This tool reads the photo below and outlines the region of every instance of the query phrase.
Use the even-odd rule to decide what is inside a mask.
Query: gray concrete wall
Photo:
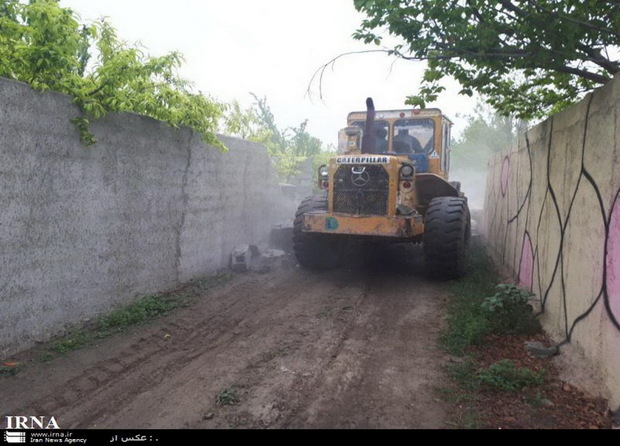
[[[68,97],[59,94],[34,92],[27,85],[0,78],[0,356],[25,348],[87,318],[107,312],[117,304],[126,303],[139,294],[169,289],[177,284],[227,266],[230,250],[236,244],[267,240],[272,223],[286,218],[280,189],[265,148],[258,144],[230,137],[220,137],[231,151],[223,153],[202,143],[199,136],[186,128],[177,130],[152,119],[130,114],[113,114],[90,125],[99,142],[88,148],[81,144],[77,130],[69,121],[80,113]]]
[[[560,352],[574,358],[572,369],[577,370],[582,366],[588,379],[581,383],[589,390],[608,399],[615,410],[620,404],[620,74],[613,81],[585,97],[581,102],[555,115],[521,135],[517,146],[490,159],[485,205],[487,237],[495,257],[512,271],[519,284],[536,295],[542,312],[541,319],[546,330],[558,342],[566,342]]]

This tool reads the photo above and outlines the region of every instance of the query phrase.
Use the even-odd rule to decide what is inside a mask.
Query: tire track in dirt
[[[443,296],[437,286],[414,275],[358,269],[315,273],[295,270],[237,276],[231,283],[210,292],[194,304],[150,324],[83,350],[64,355],[50,363],[33,364],[14,377],[4,378],[0,414],[26,414],[54,416],[62,428],[293,428],[320,427],[357,428],[440,427],[444,416],[442,404],[436,401],[433,387],[441,382],[441,356],[435,345],[442,322],[441,307]],[[218,407],[215,397],[226,388],[237,393],[239,404]]]
[[[26,406],[18,409],[19,413],[35,413],[54,414],[73,406],[79,406],[80,416],[80,424],[66,427],[87,427],[90,418],[97,415],[97,410],[90,416],[83,400],[87,397],[95,402],[100,393],[118,404],[132,397],[157,382],[158,378],[172,372],[201,354],[193,345],[213,348],[227,340],[227,332],[239,322],[234,315],[238,311],[237,307],[246,304],[247,295],[251,290],[252,284],[242,283],[226,289],[227,295],[220,303],[215,295],[216,311],[193,314],[187,310],[179,312],[174,320],[168,317],[156,322],[155,326],[146,328],[144,333],[139,332],[123,342],[122,348],[112,348],[112,356],[104,360],[96,360],[92,366],[87,368],[75,376],[60,382],[56,387],[48,386],[44,395],[33,395],[39,397]],[[85,352],[75,352],[56,360],[69,362]],[[149,360],[155,356],[157,367],[150,368]],[[23,402],[28,396],[21,392],[17,399]],[[107,339],[104,344],[114,343],[114,339]],[[166,341],[165,335],[170,335],[170,341]],[[237,294],[242,297],[229,299]],[[96,353],[91,359],[97,359]]]

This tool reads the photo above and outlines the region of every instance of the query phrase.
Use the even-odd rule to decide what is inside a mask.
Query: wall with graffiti
[[[558,343],[575,345],[600,372],[607,388],[603,390],[615,405],[620,405],[620,75],[611,82],[584,98],[580,103],[548,119],[520,136],[517,146],[506,152],[495,156],[490,160],[485,204],[487,240],[496,259],[511,269],[519,285],[534,293],[540,304],[540,317],[547,331]]]

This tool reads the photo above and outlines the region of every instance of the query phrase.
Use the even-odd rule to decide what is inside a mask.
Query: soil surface
[[[531,356],[524,347],[526,342],[537,341],[547,346],[555,344],[544,334],[529,336],[517,335],[503,336],[491,335],[487,337],[484,347],[474,349],[473,353],[477,360],[477,370],[483,369],[502,360],[510,360],[519,368],[525,368],[538,372],[544,372],[545,379],[543,385],[524,388],[514,392],[509,392],[483,387],[472,397],[451,406],[450,417],[457,427],[472,427],[480,429],[612,429],[612,421],[607,402],[603,398],[588,394],[579,388],[563,380],[560,375],[567,372],[563,367],[574,367],[574,364],[558,364],[560,356],[542,358]]]
[[[605,401],[590,397],[561,380],[556,360],[531,358],[524,349],[525,337],[490,337],[485,346],[476,353],[480,367],[508,358],[521,367],[547,370],[545,386],[511,393],[483,389],[474,396],[458,389],[448,375],[449,367],[464,359],[449,356],[437,345],[444,326],[445,303],[450,299],[443,284],[426,280],[420,252],[403,252],[399,255],[375,255],[369,265],[320,273],[301,270],[292,266],[263,274],[254,272],[235,275],[230,281],[207,292],[188,307],[85,348],[55,357],[51,362],[40,361],[41,347],[10,358],[0,358],[24,364],[16,375],[0,377],[0,429],[6,415],[54,416],[61,429],[90,428],[127,429],[156,428],[230,429],[235,428],[364,428],[375,429],[400,428],[447,429],[468,427],[490,429],[610,428],[611,424]],[[535,339],[548,346],[551,342],[542,335]]]
[[[49,362],[31,360],[14,376],[1,378],[0,414],[54,416],[61,429],[86,428],[427,428],[447,428],[448,403],[441,400],[435,388],[445,386],[444,355],[438,348],[438,337],[443,326],[442,307],[447,297],[441,284],[426,281],[422,267],[419,274],[403,273],[380,261],[371,269],[359,268],[318,273],[293,268],[264,274],[250,273],[234,276],[230,282],[208,292],[190,307],[177,309],[171,314],[81,350],[58,356]],[[13,360],[24,360],[31,351]]]

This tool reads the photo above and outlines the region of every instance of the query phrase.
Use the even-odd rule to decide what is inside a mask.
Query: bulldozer
[[[449,181],[451,121],[437,108],[386,110],[375,110],[372,98],[367,98],[365,111],[348,113],[347,127],[339,131],[338,139],[338,154],[326,165],[320,166],[317,173],[318,193],[304,199],[300,204],[295,215],[293,230],[293,249],[300,266],[310,269],[330,269],[339,266],[347,245],[354,241],[372,244],[421,243],[427,272],[433,277],[443,279],[456,279],[466,274],[467,254],[471,233],[471,220],[467,199],[458,181]]]

